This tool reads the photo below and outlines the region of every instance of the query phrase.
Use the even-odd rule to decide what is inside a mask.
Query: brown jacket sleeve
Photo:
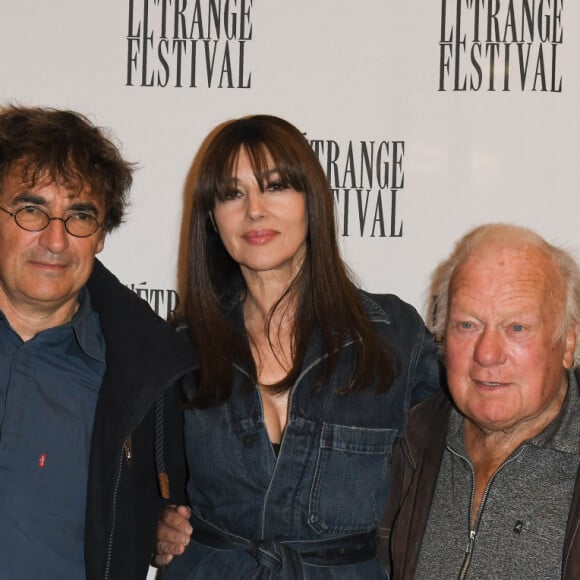
[[[416,406],[411,410],[406,438],[395,447],[392,462],[393,479],[387,507],[379,529],[379,556],[386,566],[391,580],[413,580],[421,545],[437,480],[439,468],[445,445],[447,424],[451,408],[451,404],[445,392],[440,391]]]

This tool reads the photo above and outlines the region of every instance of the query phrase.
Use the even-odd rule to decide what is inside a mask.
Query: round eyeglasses
[[[99,223],[97,219],[89,213],[82,211],[75,211],[65,218],[56,217],[52,217],[42,208],[35,206],[25,206],[19,209],[15,212],[11,212],[0,206],[0,210],[13,217],[17,225],[22,229],[31,232],[38,232],[47,228],[51,221],[55,220],[62,221],[67,232],[72,236],[82,238],[89,237],[95,234],[99,229],[103,227],[103,223]]]

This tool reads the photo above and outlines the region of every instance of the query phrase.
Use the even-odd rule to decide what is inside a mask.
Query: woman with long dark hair
[[[192,537],[186,550],[163,571],[167,580],[281,579],[384,579],[386,574],[376,555],[378,527],[389,490],[391,445],[404,434],[408,409],[437,388],[439,379],[434,343],[414,309],[392,295],[371,295],[356,288],[338,251],[332,192],[317,158],[303,135],[289,123],[274,116],[258,115],[225,123],[212,134],[196,164],[188,229],[189,241],[182,318],[200,359],[188,389],[184,425],[188,475],[187,500],[191,508]]]

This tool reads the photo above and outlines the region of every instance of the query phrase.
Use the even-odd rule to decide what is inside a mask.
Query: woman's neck
[[[284,297],[293,279],[281,278],[275,275],[265,275],[261,273],[244,274],[246,288],[243,300],[244,306],[244,313],[246,317],[250,316],[251,318],[258,317],[265,321],[271,312],[273,307],[282,299],[280,311],[287,311],[289,305],[292,300],[292,291]]]

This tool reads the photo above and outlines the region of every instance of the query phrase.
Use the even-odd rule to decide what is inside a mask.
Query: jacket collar
[[[87,284],[93,309],[99,316],[102,331],[106,345],[106,371],[101,392],[100,403],[107,408],[120,409],[134,417],[141,416],[164,391],[196,366],[196,356],[192,345],[178,335],[174,329],[153,312],[149,305],[125,286],[96,259],[93,271]]]

